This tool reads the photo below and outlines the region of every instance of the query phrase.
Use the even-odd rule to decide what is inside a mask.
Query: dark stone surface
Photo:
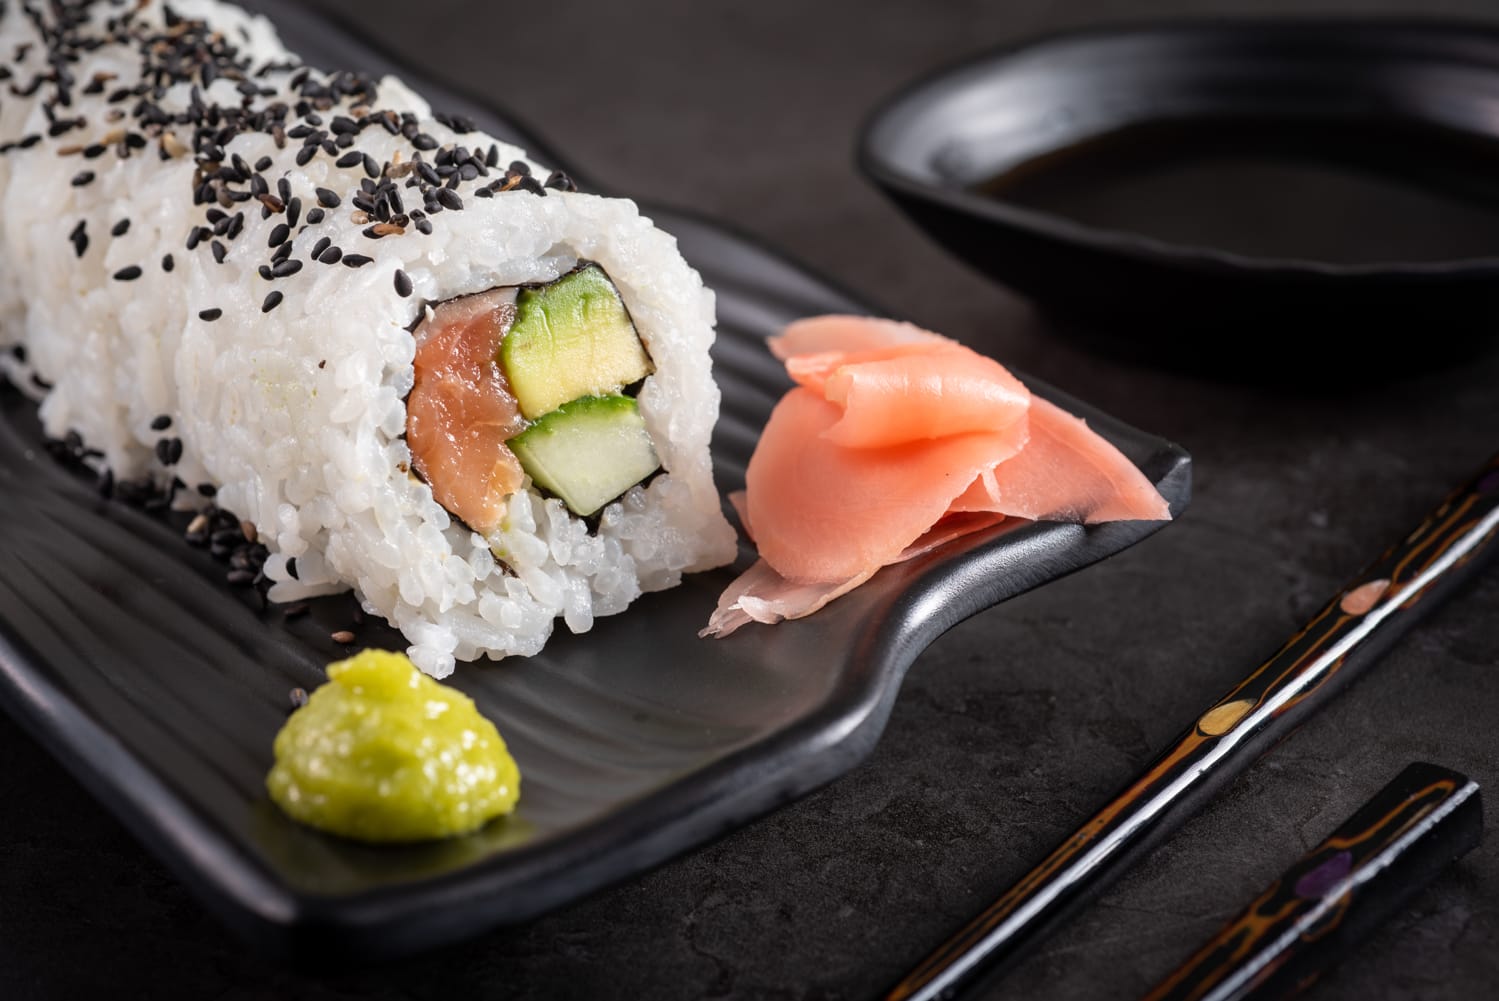
[[[878,995],[952,929],[1005,889],[1218,695],[1287,637],[1342,581],[1410,526],[1499,444],[1499,353],[1425,375],[1330,391],[1253,389],[1104,360],[1070,345],[1022,301],[987,283],[925,241],[852,172],[852,133],[868,107],[903,82],[971,50],[1057,28],[1168,13],[1303,11],[1297,0],[1248,4],[1083,0],[1066,3],[953,3],[931,12],[912,4],[720,5],[656,2],[580,11],[447,2],[334,4],[444,78],[513,108],[557,148],[612,187],[698,209],[756,233],[902,315],[962,339],[1134,423],[1182,442],[1195,455],[1196,499],[1182,522],[1113,560],[980,615],[949,632],[916,664],[872,758],[832,786],[660,869],[533,923],[386,968],[315,977],[270,966],[233,941],[162,868],[11,722],[0,719],[0,995],[25,998],[134,997],[262,998],[645,997],[865,998]],[[982,997],[1132,998],[1151,986],[1265,884],[1411,760],[1424,758],[1466,772],[1491,789],[1499,779],[1499,575],[1491,572],[1436,613],[1367,675]],[[1451,868],[1307,996],[1319,1000],[1489,997],[1499,979],[1499,864],[1491,840]],[[1484,14],[1490,2],[1322,3],[1322,10]],[[1439,348],[1441,330],[1411,330],[1408,343],[1368,344],[1367,351],[1423,353]]]

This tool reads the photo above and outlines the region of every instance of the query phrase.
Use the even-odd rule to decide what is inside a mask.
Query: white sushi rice
[[[271,599],[285,602],[353,587],[368,611],[384,616],[407,636],[417,665],[440,678],[459,660],[536,653],[559,615],[574,632],[691,572],[731,560],[735,543],[712,480],[708,443],[720,400],[710,374],[714,300],[674,244],[628,201],[553,190],[544,197],[516,189],[481,198],[460,187],[464,208],[431,216],[432,232],[369,238],[351,203],[366,173],[322,152],[298,167],[301,142],[247,130],[224,145],[224,157],[273,163],[259,172],[271,186],[284,177],[303,207],[291,237],[300,272],[268,281],[259,273],[285,211],[262,218],[259,201],[239,201],[223,211],[244,211],[243,227],[217,263],[208,238],[189,251],[184,242],[212,206],[193,204],[195,155],[163,159],[159,134],[124,159],[118,154],[120,130],[147,131],[108,96],[140,81],[142,57],[136,44],[110,44],[78,54],[69,105],[51,107],[54,118],[83,118],[83,124],[49,137],[46,101],[53,87],[0,102],[0,142],[40,139],[0,154],[0,253],[0,341],[8,350],[0,365],[19,386],[44,379],[39,413],[49,436],[76,431],[118,478],[180,479],[190,487],[177,496],[200,504],[196,484],[216,486],[219,505],[254,523],[270,555]],[[606,508],[595,531],[529,486],[511,499],[503,527],[487,539],[452,519],[410,470],[403,401],[413,384],[413,324],[427,301],[557,278],[583,260],[599,262],[618,288],[656,366],[638,400],[665,472]],[[255,67],[293,62],[266,20],[211,0],[176,0],[170,10],[214,26]],[[48,42],[12,3],[0,23],[0,52],[10,58],[11,83],[23,85],[47,70]],[[492,137],[449,130],[399,81],[386,78],[371,108],[413,113],[438,143],[488,150]],[[381,164],[413,158],[409,139],[369,126],[352,146]],[[256,108],[280,100],[295,108],[290,68],[250,78],[278,94],[255,96]],[[357,268],[311,260],[310,249],[320,239],[374,261]],[[135,6],[97,3],[74,34],[96,34]],[[153,1],[131,16],[144,34],[167,30],[163,6]],[[189,108],[192,86],[176,81],[154,103],[175,114]],[[305,221],[319,187],[339,193],[342,202],[315,225]],[[220,78],[202,93],[205,101],[239,107],[236,81]],[[181,460],[167,467],[155,455],[159,440],[181,438]],[[540,179],[548,172],[516,148],[499,143],[499,162],[526,161]],[[97,74],[111,74],[95,95],[80,91]],[[398,294],[396,269],[408,275],[415,294]],[[71,235],[82,221],[88,243],[81,256]],[[76,150],[96,142],[110,147],[91,159]],[[273,289],[285,299],[264,314],[261,305]],[[348,100],[318,117],[352,114]],[[159,414],[172,417],[170,430],[151,429]],[[191,125],[176,137],[190,147]]]

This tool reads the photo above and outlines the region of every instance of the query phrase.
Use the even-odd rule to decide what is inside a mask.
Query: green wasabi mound
[[[471,698],[420,673],[404,654],[370,649],[328,667],[328,682],[312,693],[306,705],[292,713],[274,741],[275,764],[265,780],[271,798],[293,819],[331,833],[366,842],[412,842],[466,834],[513,809],[519,796],[519,772],[495,726],[478,712]]]

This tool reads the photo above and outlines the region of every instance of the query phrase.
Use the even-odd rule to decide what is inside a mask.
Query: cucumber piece
[[[635,400],[620,394],[578,398],[547,414],[507,443],[535,484],[560,497],[571,511],[580,516],[592,515],[657,469],[659,462]]]
[[[501,344],[499,360],[522,413],[528,419],[535,419],[576,398],[612,394],[648,375],[653,368],[616,288],[598,265],[588,264],[545,286],[522,289],[517,296],[515,320]]]

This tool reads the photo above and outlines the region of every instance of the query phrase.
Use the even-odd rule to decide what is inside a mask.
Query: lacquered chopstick
[[[1315,849],[1305,854],[1142,1001],[1255,1001],[1284,998],[1306,988],[1454,860],[1477,846],[1483,830],[1481,800],[1477,783],[1456,772],[1432,764],[1415,763],[1404,770]]]
[[[1005,965],[1067,913],[1120,874],[1127,862],[1163,839],[1241,771],[1327,701],[1494,552],[1493,541],[1499,529],[1499,458],[1497,454],[1423,521],[1344,588],[1281,649],[1206,711],[1129,785],[1001,897],[944,943],[889,992],[887,1001],[948,997],[982,972],[992,972]]]

